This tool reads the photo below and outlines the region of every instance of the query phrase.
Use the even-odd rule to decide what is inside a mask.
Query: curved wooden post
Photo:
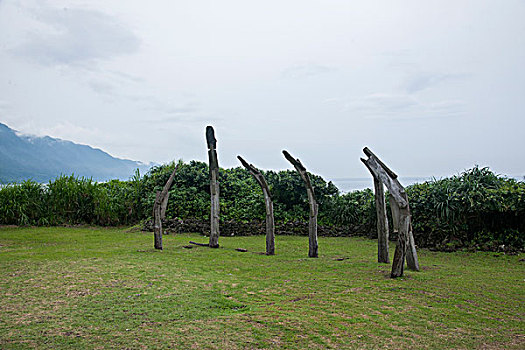
[[[312,186],[307,172],[305,168],[302,164],[299,159],[293,158],[286,150],[282,150],[285,157],[295,168],[305,183],[308,197],[310,210],[309,221],[309,257],[318,257],[317,227],[317,223],[318,205],[315,198],[314,191]]]
[[[154,227],[154,248],[161,250],[163,249],[162,242],[162,233],[163,235],[162,221],[165,217],[167,207],[168,203],[169,194],[169,190],[171,187],[176,173],[179,167],[178,163],[161,191],[157,191],[156,196],[154,203],[153,209]]]
[[[393,260],[391,278],[402,277],[405,258],[405,255],[408,267],[413,270],[419,271],[419,264],[412,231],[411,218],[409,204],[407,195],[403,187],[397,179],[397,175],[375,156],[366,146],[362,151],[369,157],[365,161],[362,157],[361,160],[367,167],[375,179],[385,184],[389,190],[391,197],[392,210],[394,225],[394,231],[398,226],[399,230],[398,239]]]
[[[263,192],[265,201],[266,215],[266,255],[275,255],[275,228],[274,221],[273,204],[267,182],[261,172],[251,164],[249,164],[240,156],[236,156],[242,164],[251,174],[259,184]]]
[[[208,150],[209,163],[210,181],[211,206],[210,213],[210,229],[209,246],[212,248],[219,248],[218,238],[219,240],[219,184],[218,180],[219,176],[219,170],[216,146],[217,141],[214,134],[214,130],[212,126],[206,126],[206,138]]]

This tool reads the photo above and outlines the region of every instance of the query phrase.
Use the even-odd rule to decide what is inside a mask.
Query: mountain
[[[104,181],[112,179],[129,179],[138,167],[143,174],[150,166],[140,162],[116,158],[101,150],[71,142],[46,136],[42,137],[19,135],[5,124],[0,123],[0,183],[19,181],[30,179],[39,182],[46,182],[53,179],[62,174],[81,176],[91,178],[96,181]]]

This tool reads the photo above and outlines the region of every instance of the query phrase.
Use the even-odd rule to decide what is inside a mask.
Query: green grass
[[[307,259],[308,241],[306,237],[277,236],[275,256],[253,254],[264,250],[264,237],[220,237],[220,249],[201,247],[183,249],[189,240],[206,242],[205,238],[195,235],[164,235],[164,251],[153,251],[153,234],[120,229],[82,228],[0,228],[0,348],[133,348],[233,349],[280,348],[292,349],[345,348],[374,348],[389,349],[412,348],[525,348],[525,262],[519,261],[524,257],[489,253],[442,253],[420,250],[421,272],[406,271],[404,279],[389,279],[390,265],[376,263],[376,242],[359,238],[319,238],[319,259]],[[249,252],[237,252],[234,248],[247,248]]]

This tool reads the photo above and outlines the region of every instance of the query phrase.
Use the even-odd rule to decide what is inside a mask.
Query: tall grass
[[[47,224],[47,208],[45,198],[45,190],[43,186],[33,181],[28,180],[17,184],[8,184],[0,189],[0,223],[4,224],[25,225],[43,225]]]
[[[112,225],[127,224],[138,222],[143,216],[138,207],[140,201],[136,180],[128,181],[113,180],[106,183],[96,183],[92,179],[72,176],[61,176],[46,184],[40,184],[30,180],[19,183],[6,184],[0,191],[0,224],[21,225],[50,225],[73,224]]]

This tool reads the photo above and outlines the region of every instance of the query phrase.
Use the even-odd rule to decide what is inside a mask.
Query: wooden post
[[[389,249],[388,244],[389,238],[388,219],[386,211],[386,204],[385,199],[384,188],[383,184],[379,178],[374,174],[374,172],[365,161],[365,165],[369,170],[373,177],[374,183],[377,224],[378,246],[378,262],[383,263],[389,263]],[[394,219],[394,224],[398,221],[396,216]],[[392,196],[389,197],[392,199]]]
[[[212,126],[206,126],[206,138],[208,150],[209,163],[210,179],[211,208],[210,211],[210,229],[209,246],[212,248],[219,248],[218,238],[219,240],[219,180],[218,182],[219,174],[219,170],[216,146],[217,141],[214,134],[214,130]]]
[[[305,184],[307,192],[309,203],[310,210],[309,214],[309,257],[318,257],[317,227],[318,203],[317,205],[316,200],[314,194],[314,190],[312,186],[307,172],[305,168],[302,164],[299,159],[293,158],[286,150],[282,150],[285,157],[295,168],[301,177]]]
[[[168,203],[169,196],[169,192],[167,192],[161,203],[160,209],[161,209],[160,215],[161,219],[165,219]]]
[[[417,257],[417,252],[415,246],[415,241],[413,236],[411,218],[410,216],[410,224],[408,232],[408,236],[407,249],[410,249],[406,255],[406,259],[408,267],[413,270],[419,271],[419,265]],[[393,227],[394,233],[399,235],[400,231],[400,219],[402,214],[401,209],[391,195],[389,199],[392,214],[393,222]],[[407,213],[403,213],[403,215],[410,215],[410,212]]]
[[[163,250],[162,239],[163,230],[162,226],[160,206],[158,203],[160,202],[161,191],[157,191],[156,194],[156,199],[155,199],[153,212],[154,218],[154,248],[156,249]]]
[[[405,209],[401,209],[402,214],[400,215],[399,222],[399,231],[398,238],[394,255],[391,273],[391,278],[402,277],[403,275],[404,263],[405,255],[407,248],[407,240],[408,232],[410,224],[410,217]]]
[[[415,244],[411,227],[411,220],[408,197],[403,187],[397,179],[397,175],[375,156],[366,146],[363,150],[368,157],[366,160],[361,158],[361,160],[367,167],[375,179],[385,184],[389,190],[391,197],[391,203],[395,202],[396,206],[392,206],[392,210],[394,223],[394,230],[399,227],[398,239],[392,267],[391,277],[401,277],[403,274],[403,267],[408,246],[410,246],[408,250],[407,263],[408,267],[413,270],[419,271],[419,266]]]
[[[248,170],[258,183],[262,189],[265,201],[266,215],[266,255],[275,255],[275,228],[274,221],[273,204],[267,182],[261,172],[251,164],[248,164],[241,156],[237,156],[237,157],[244,167]]]
[[[399,225],[400,209],[398,205],[394,199],[393,196],[389,196],[389,200],[392,216],[393,222],[392,224],[394,233],[398,234],[399,230]]]
[[[407,244],[408,244],[407,250],[408,250],[406,257],[407,263],[408,268],[415,271],[419,271],[419,265],[416,248],[415,242],[413,234],[411,216],[410,217],[408,231],[408,240]]]
[[[169,190],[172,184],[179,165],[177,164],[174,170],[170,176],[168,180],[161,191],[157,191],[156,196],[154,203],[153,209],[154,227],[154,248],[161,250],[163,249],[162,242],[162,233],[163,235],[162,221],[165,217],[167,206],[168,204]]]
[[[389,263],[389,250],[388,243],[389,235],[388,220],[387,216],[384,189],[383,183],[381,181],[374,177],[375,201],[377,220],[378,249],[378,263]]]

